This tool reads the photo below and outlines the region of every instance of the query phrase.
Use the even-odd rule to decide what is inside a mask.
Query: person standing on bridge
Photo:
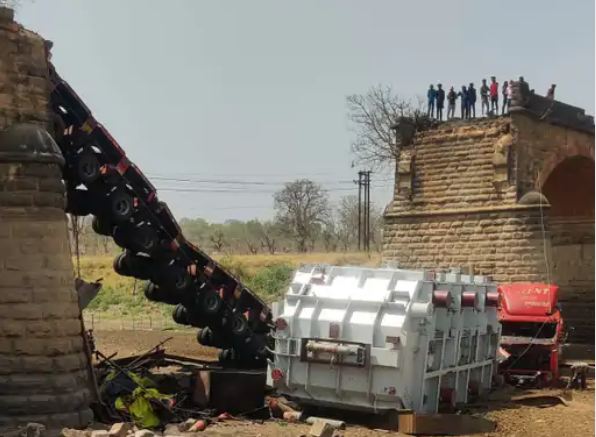
[[[455,118],[454,117],[456,100],[457,98],[457,94],[454,90],[454,87],[452,86],[449,91],[447,95],[448,106],[447,113],[447,120]]]
[[[434,111],[436,95],[436,90],[435,90],[433,85],[431,84],[427,92],[427,116],[430,118],[434,118]]]
[[[456,94],[460,97],[461,113],[461,118],[462,120],[468,118],[468,94],[467,90],[465,86],[462,86],[461,91]]]
[[[547,99],[554,100],[555,98],[555,90],[556,84],[552,84],[550,88],[548,90],[546,96]]]
[[[502,88],[502,96],[503,98],[501,115],[504,115],[507,107],[508,105],[508,101],[509,85],[508,81],[504,81]]]
[[[507,113],[509,113],[512,100],[513,90],[513,82],[512,78],[509,82],[507,90]]]
[[[437,117],[439,121],[442,121],[443,112],[445,97],[445,92],[442,88],[442,84],[440,82],[437,86],[436,97],[436,101]]]
[[[468,117],[471,118],[475,118],[475,104],[477,99],[477,95],[476,90],[473,83],[470,83],[468,89]]]
[[[491,111],[492,111],[494,115],[498,115],[498,83],[496,82],[496,78],[497,77],[493,76],[491,78],[491,82],[489,90],[491,103]]]
[[[482,115],[484,115],[488,116],[489,110],[489,88],[486,82],[486,79],[482,79],[482,84],[480,89],[481,103],[481,111]]]

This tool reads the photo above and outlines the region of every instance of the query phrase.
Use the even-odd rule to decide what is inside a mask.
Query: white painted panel
[[[381,321],[381,326],[386,327],[402,327],[405,322],[406,316],[401,314],[391,314],[387,313],[382,316]]]
[[[321,310],[319,317],[320,322],[321,321],[340,322],[342,321],[345,314],[345,310],[339,309],[332,309],[326,308]]]
[[[374,324],[376,317],[376,312],[354,311],[349,319],[349,323],[353,324],[370,325]]]

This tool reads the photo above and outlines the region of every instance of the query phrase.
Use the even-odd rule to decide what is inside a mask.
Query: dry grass
[[[315,264],[348,265],[375,267],[380,265],[381,260],[379,252],[364,253],[360,252],[334,252],[332,253],[287,253],[271,255],[267,254],[245,255],[215,255],[214,258],[225,265],[232,264],[239,264],[252,274],[263,268],[283,264],[296,268],[302,264]],[[110,284],[116,286],[125,286],[132,287],[133,279],[120,276],[114,272],[112,265],[114,257],[110,256],[81,256],[81,271],[84,277],[91,279],[103,278],[105,284]]]
[[[251,255],[223,255],[214,257],[263,299],[270,302],[279,298],[288,286],[293,270],[304,264],[356,265],[361,266],[378,266],[380,262],[380,253],[306,253],[305,254]],[[150,316],[157,320],[170,320],[171,307],[167,305],[148,301],[144,296],[143,292],[145,281],[136,281],[132,278],[121,276],[115,273],[112,267],[114,256],[82,256],[80,260],[82,278],[89,280],[96,280],[102,277],[103,289],[86,311],[88,316],[93,311],[97,317],[108,320],[112,319],[129,318],[137,316]]]

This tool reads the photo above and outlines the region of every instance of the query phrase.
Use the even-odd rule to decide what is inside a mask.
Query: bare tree
[[[290,183],[286,183],[284,188],[280,191],[274,194],[274,206],[277,211],[277,216],[278,222],[290,232],[296,244],[298,252],[306,252],[316,233],[328,220],[330,212],[328,196],[321,186],[310,180],[306,179],[301,179]]]
[[[212,245],[214,250],[217,252],[222,252],[222,251],[226,245],[225,236],[223,230],[219,227],[213,231],[209,237],[209,239]]]
[[[263,222],[260,229],[261,233],[260,235],[261,247],[265,249],[272,255],[276,253],[279,240],[280,232],[280,227],[278,223],[269,221]]]
[[[383,167],[398,158],[398,146],[395,133],[392,128],[402,116],[411,118],[417,128],[428,123],[428,119],[424,113],[422,100],[418,98],[413,101],[409,99],[405,99],[394,93],[391,87],[379,85],[369,89],[366,94],[355,94],[347,97],[348,114],[353,126],[355,138],[352,144],[352,150],[360,163],[376,167]]]
[[[339,203],[337,211],[337,227],[336,231],[341,248],[345,251],[350,250],[353,246],[357,244],[358,226],[358,198],[354,195],[350,195],[342,198]]]

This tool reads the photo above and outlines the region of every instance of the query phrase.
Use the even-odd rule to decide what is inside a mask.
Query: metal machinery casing
[[[454,405],[468,402],[469,394],[482,394],[489,390],[495,366],[500,330],[497,314],[498,295],[496,286],[487,277],[395,269],[324,266],[303,266],[296,273],[283,301],[273,306],[276,324],[274,359],[269,365],[268,382],[283,394],[304,403],[370,411],[405,408],[420,412],[436,412],[440,402]]]

